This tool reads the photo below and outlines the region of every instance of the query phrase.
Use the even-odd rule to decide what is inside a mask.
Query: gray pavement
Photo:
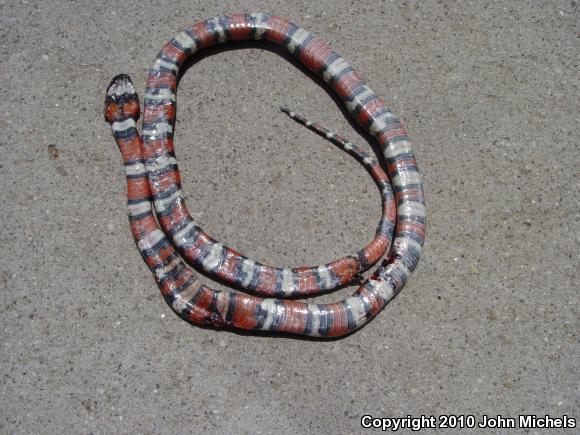
[[[575,1],[529,1],[459,2],[379,1],[119,2],[9,0],[0,4],[0,200],[2,254],[0,261],[0,433],[359,433],[361,416],[390,417],[430,415],[517,416],[521,414],[579,417],[578,274],[579,213],[579,12]],[[105,89],[114,74],[129,73],[142,96],[147,71],[160,48],[176,32],[199,20],[238,10],[281,14],[330,42],[402,118],[412,138],[424,180],[428,210],[428,234],[423,256],[407,287],[364,329],[342,340],[327,342],[235,334],[192,327],[171,313],[133,243],[126,218],[124,178],[120,155],[101,113]],[[322,263],[354,251],[371,239],[380,215],[379,193],[365,170],[350,157],[289,119],[277,109],[283,104],[366,146],[325,89],[276,53],[252,47],[205,56],[185,73],[179,89],[176,146],[189,207],[208,233],[255,259],[276,265],[295,266]],[[330,302],[353,291],[352,287],[319,299]],[[504,433],[478,428],[450,433]]]

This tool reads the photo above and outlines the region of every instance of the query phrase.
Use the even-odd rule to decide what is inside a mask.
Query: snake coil
[[[130,226],[139,251],[151,270],[166,301],[179,316],[194,324],[250,330],[276,331],[302,335],[329,337],[345,335],[367,323],[402,289],[418,262],[425,235],[425,209],[420,175],[406,132],[398,120],[348,63],[320,39],[282,17],[263,14],[233,14],[200,22],[179,33],[163,47],[150,71],[145,90],[143,124],[140,135],[135,122],[140,118],[139,99],[130,78],[123,74],[116,76],[107,89],[104,113],[106,121],[110,124],[125,165]],[[265,40],[285,47],[306,67],[319,76],[340,96],[353,118],[376,139],[384,153],[388,176],[381,168],[377,160],[349,141],[286,109],[281,109],[292,118],[325,137],[355,157],[368,170],[382,192],[383,212],[373,240],[356,253],[324,265],[291,269],[268,266],[254,261],[213,239],[195,224],[185,205],[173,143],[178,73],[185,60],[196,51],[222,42],[247,39]],[[389,253],[371,277],[350,296],[339,302],[326,304],[307,303],[283,298],[313,296],[347,284],[378,261],[389,248]],[[186,265],[184,260],[227,283],[246,290],[249,294],[216,291],[202,284]]]

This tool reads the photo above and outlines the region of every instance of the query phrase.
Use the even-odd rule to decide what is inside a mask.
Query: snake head
[[[120,74],[113,78],[107,89],[104,110],[104,116],[106,121],[111,124],[114,122],[123,121],[129,118],[133,118],[136,122],[140,116],[140,110],[139,99],[132,81],[128,75],[124,74]]]

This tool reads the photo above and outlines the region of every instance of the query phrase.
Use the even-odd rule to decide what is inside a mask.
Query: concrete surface
[[[417,1],[334,2],[330,1],[173,2],[11,1],[1,3],[0,111],[2,256],[0,260],[0,433],[359,433],[362,414],[384,417],[457,414],[518,416],[524,414],[579,417],[578,248],[579,238],[578,7],[574,1],[421,2]],[[428,208],[428,237],[421,263],[404,291],[366,328],[342,340],[326,342],[234,334],[191,327],[174,315],[163,301],[130,236],[125,209],[125,186],[119,153],[101,113],[106,85],[117,72],[130,73],[142,95],[147,70],[159,49],[176,32],[197,21],[233,11],[261,11],[282,14],[331,43],[403,119],[413,139],[424,178]],[[253,48],[221,52],[204,58],[190,68],[180,83],[176,145],[189,206],[208,233],[260,261],[289,266],[321,263],[353,251],[371,238],[379,217],[379,195],[369,176],[353,159],[279,113],[282,104],[364,144],[326,91],[277,54]],[[321,299],[331,301],[351,291],[352,287]]]

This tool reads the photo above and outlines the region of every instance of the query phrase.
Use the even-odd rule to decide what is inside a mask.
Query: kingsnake
[[[140,115],[139,100],[130,77],[123,74],[116,76],[107,89],[104,113],[106,121],[110,124],[125,164],[130,227],[139,250],[151,270],[166,301],[179,316],[194,324],[237,329],[274,331],[311,336],[334,337],[348,334],[368,322],[402,289],[418,262],[425,235],[425,209],[420,175],[406,132],[399,121],[347,62],[317,37],[280,16],[261,14],[233,14],[200,22],[179,33],[163,47],[150,71],[145,91],[143,124],[140,135],[135,124]],[[178,73],[185,60],[196,51],[223,42],[252,39],[269,41],[287,48],[304,66],[319,76],[340,96],[353,118],[376,139],[383,150],[387,165],[388,177],[377,161],[352,143],[286,109],[281,109],[294,119],[327,138],[359,160],[369,171],[382,193],[383,214],[373,240],[357,253],[322,266],[291,269],[270,267],[256,262],[214,240],[196,225],[185,206],[173,144]],[[389,254],[372,276],[349,297],[337,303],[319,304],[272,298],[312,296],[352,282],[354,278],[377,262],[390,247]],[[254,294],[216,291],[202,284],[183,260],[226,282]]]

